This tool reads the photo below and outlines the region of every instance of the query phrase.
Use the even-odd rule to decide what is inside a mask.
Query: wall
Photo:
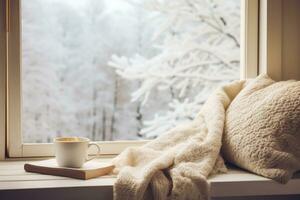
[[[299,37],[300,33],[300,0],[260,0],[259,33],[259,73],[266,73],[274,79],[279,80],[296,79],[300,80],[300,41]]]
[[[300,11],[300,0],[283,0],[282,3],[282,77],[284,80],[289,79],[296,79],[300,80]]]

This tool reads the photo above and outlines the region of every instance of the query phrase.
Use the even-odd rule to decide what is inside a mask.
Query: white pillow
[[[300,170],[300,81],[289,81],[275,82],[266,75],[262,75],[249,83],[236,97],[229,106],[226,112],[226,119],[223,139],[222,154],[226,160],[240,167],[253,172],[280,182],[285,183],[290,179],[294,172]]]

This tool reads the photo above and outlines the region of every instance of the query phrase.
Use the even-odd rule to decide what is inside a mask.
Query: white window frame
[[[7,141],[6,150],[8,157],[29,157],[52,156],[54,155],[53,143],[22,143],[21,126],[21,91],[20,66],[21,62],[20,41],[20,34],[21,30],[20,19],[20,0],[0,0],[0,10],[2,5],[9,4],[6,14],[6,21],[9,21],[6,39],[8,38],[7,45],[7,62],[0,64],[0,72],[4,71],[6,76],[0,73],[0,86],[5,79],[6,83],[6,91],[2,91],[0,87],[0,97],[6,95],[6,121],[6,143]],[[259,17],[259,0],[241,0],[241,78],[252,78],[258,75],[258,60],[259,56],[258,45],[258,38],[259,25],[258,21]],[[102,146],[102,154],[117,154],[129,146],[138,146],[146,143],[148,141],[96,141]],[[0,107],[0,114],[5,113],[5,109]],[[2,120],[0,115],[0,129]],[[4,103],[0,101],[0,105]],[[1,136],[0,138],[0,145],[1,143]]]

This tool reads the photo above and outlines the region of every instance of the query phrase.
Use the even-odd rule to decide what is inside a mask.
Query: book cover
[[[114,165],[110,164],[112,163],[107,163],[94,160],[95,161],[90,161],[85,163],[82,168],[73,168],[59,167],[57,164],[55,159],[49,159],[51,160],[38,161],[24,164],[24,167],[25,171],[43,174],[61,176],[85,180],[109,174],[114,169]]]

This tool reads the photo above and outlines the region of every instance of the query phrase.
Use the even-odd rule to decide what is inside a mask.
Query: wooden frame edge
[[[7,120],[7,151],[9,157],[23,157],[22,147],[21,128],[21,100],[20,96],[21,86],[21,79],[20,81],[21,73],[21,68],[19,67],[21,62],[21,38],[18,36],[21,31],[20,16],[20,0],[10,0],[9,13],[9,23],[8,43],[7,56],[8,60],[7,67]]]
[[[241,0],[241,78],[245,79],[246,78],[255,78],[258,74],[258,53],[259,45],[258,41],[259,33],[259,0]]]
[[[7,61],[6,56],[7,55],[6,50],[6,35],[7,37],[6,30],[6,0],[0,0],[0,160],[4,160],[5,159],[6,151],[6,59]]]
[[[282,6],[283,0],[260,0],[260,10],[259,33],[259,73],[265,73],[275,80],[279,81],[282,80]]]

